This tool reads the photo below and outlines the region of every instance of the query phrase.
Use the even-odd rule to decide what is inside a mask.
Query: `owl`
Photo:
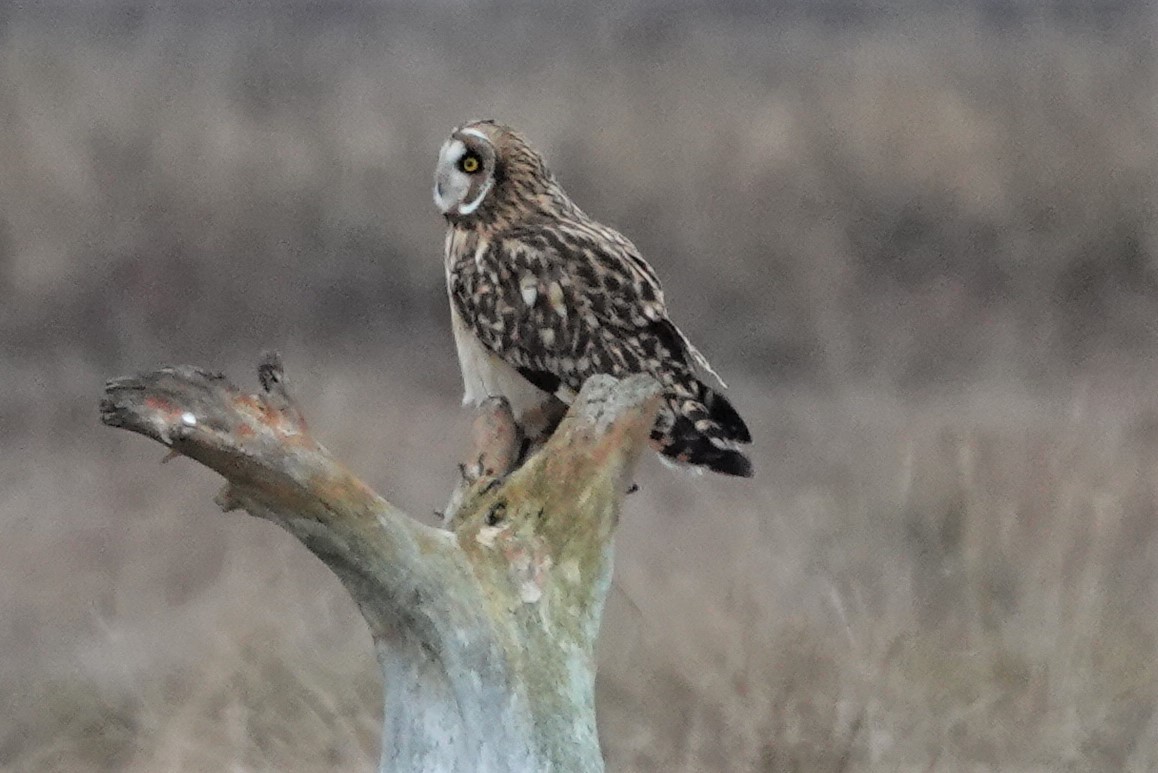
[[[659,380],[665,395],[651,437],[652,446],[668,460],[733,476],[752,476],[752,465],[739,446],[751,442],[749,430],[729,401],[709,382],[723,384],[704,357],[669,318],[661,286],[654,271],[627,237],[589,217],[571,200],[525,137],[508,127],[488,120],[471,122],[453,131],[440,150],[435,174],[434,201],[446,220],[445,267],[454,336],[464,384],[464,404],[478,404],[494,395],[506,398],[524,431],[549,432],[566,406],[588,378],[598,373],[621,377],[644,372]]]

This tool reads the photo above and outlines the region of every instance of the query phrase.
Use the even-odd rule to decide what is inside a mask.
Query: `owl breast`
[[[540,408],[552,397],[536,387],[510,365],[483,346],[477,337],[463,321],[453,303],[451,307],[452,326],[464,385],[463,405],[479,405],[489,397],[497,396],[503,397],[509,402],[516,420],[521,420],[528,412]]]

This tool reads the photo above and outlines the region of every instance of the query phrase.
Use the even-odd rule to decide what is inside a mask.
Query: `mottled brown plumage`
[[[616,231],[592,220],[571,201],[540,158],[519,133],[490,121],[475,121],[455,130],[443,146],[436,173],[435,200],[448,222],[445,257],[455,336],[465,384],[465,402],[477,403],[496,394],[510,399],[516,415],[529,421],[552,396],[569,403],[587,378],[601,372],[621,377],[646,372],[661,381],[667,401],[653,432],[653,442],[662,454],[677,461],[733,475],[751,476],[751,463],[737,446],[751,441],[747,427],[725,397],[702,380],[715,372],[668,317],[658,277],[631,242]]]

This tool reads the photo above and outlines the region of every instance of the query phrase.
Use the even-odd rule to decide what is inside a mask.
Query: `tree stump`
[[[312,437],[288,390],[278,356],[266,355],[258,367],[262,393],[246,395],[220,375],[184,365],[107,382],[101,421],[151,438],[223,475],[227,482],[216,501],[226,511],[239,509],[277,523],[296,537],[338,576],[370,626],[384,680],[385,713],[380,771],[603,771],[594,710],[595,644],[612,570],[613,533],[634,464],[646,443],[660,401],[658,383],[644,375],[620,381],[599,375],[587,383],[546,445],[515,470],[518,434],[504,402],[492,401],[481,409],[461,484],[451,497],[446,530],[427,526],[407,516],[361,482]]]

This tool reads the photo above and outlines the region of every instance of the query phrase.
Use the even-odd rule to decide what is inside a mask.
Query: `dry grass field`
[[[98,426],[96,406],[103,378],[179,360],[224,369],[246,384],[260,348],[282,349],[317,436],[394,502],[425,518],[444,502],[466,434],[440,264],[442,226],[430,200],[432,161],[447,130],[469,117],[498,117],[527,131],[583,208],[629,233],[663,275],[674,317],[723,372],[756,437],[753,482],[681,476],[647,459],[623,516],[597,692],[610,771],[1145,771],[1158,769],[1158,116],[1151,13],[1144,4],[978,3],[976,13],[947,15],[933,1],[839,5],[789,3],[561,5],[549,12],[516,3],[287,5],[11,4],[0,15],[0,770],[23,771],[373,770],[382,692],[367,632],[335,579],[303,548],[270,524],[215,510],[215,476],[182,459],[161,468],[159,446]]]

